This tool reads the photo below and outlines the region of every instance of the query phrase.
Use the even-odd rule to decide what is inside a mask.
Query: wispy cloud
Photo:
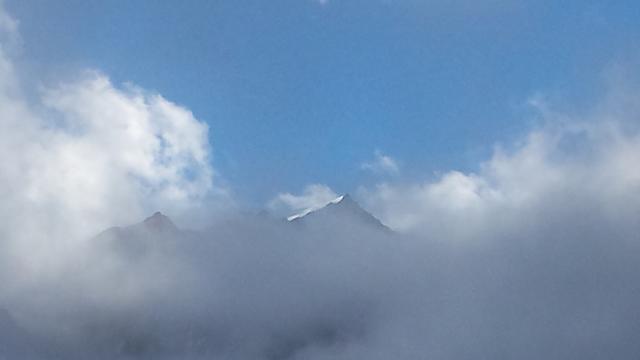
[[[317,208],[325,205],[332,200],[339,196],[328,186],[321,184],[312,184],[305,187],[302,194],[296,195],[289,193],[283,193],[279,194],[269,202],[269,207],[275,211],[287,211],[291,212],[300,210]]]
[[[379,151],[375,151],[374,155],[374,159],[372,161],[361,164],[360,168],[363,170],[370,171],[379,174],[398,175],[400,171],[397,161],[390,156],[383,153]]]

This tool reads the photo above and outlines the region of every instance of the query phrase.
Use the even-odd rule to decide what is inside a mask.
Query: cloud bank
[[[566,216],[588,215],[602,221],[617,222],[634,214],[639,198],[640,170],[640,134],[634,112],[619,116],[615,113],[622,110],[617,104],[604,104],[599,109],[581,119],[574,119],[569,116],[556,114],[545,114],[545,126],[530,133],[509,150],[498,147],[491,158],[480,165],[478,173],[446,172],[433,181],[409,184],[382,183],[374,189],[362,189],[362,197],[371,209],[394,228],[404,232],[442,236],[471,242],[480,233],[520,229],[530,226],[537,222],[541,227],[551,213]],[[565,225],[570,228],[576,224],[569,222]],[[625,95],[637,98],[637,93]]]
[[[0,42],[0,161],[2,165],[0,176],[0,233],[3,264],[18,263],[13,270],[25,274],[45,272],[48,267],[63,263],[79,242],[113,224],[125,223],[161,208],[170,213],[178,214],[216,194],[223,194],[225,190],[213,183],[214,173],[211,164],[207,125],[196,119],[190,111],[158,95],[131,85],[118,86],[113,84],[106,75],[96,71],[84,71],[68,81],[41,88],[35,99],[25,94],[33,93],[32,85],[23,79],[18,68],[19,57],[9,50],[12,45],[10,40]],[[0,10],[0,39],[14,39],[18,38],[17,22]]]

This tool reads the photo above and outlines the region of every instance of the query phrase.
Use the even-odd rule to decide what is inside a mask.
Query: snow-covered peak
[[[364,209],[347,194],[345,194],[330,201],[323,205],[307,209],[297,214],[287,217],[288,222],[303,222],[309,224],[324,224],[330,226],[336,222],[344,224],[356,224],[370,226],[387,231],[391,231],[376,218]]]
[[[309,214],[325,207],[332,204],[338,204],[344,200],[344,199],[350,197],[348,196],[350,195],[346,194],[338,197],[320,206],[319,206],[308,208],[299,213],[292,215],[288,217],[287,218],[288,221],[292,221],[303,217]]]
[[[347,195],[344,195],[340,196],[333,200],[328,203],[332,204],[336,204],[341,202]]]

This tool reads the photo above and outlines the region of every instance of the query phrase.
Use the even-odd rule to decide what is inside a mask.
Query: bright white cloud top
[[[106,75],[96,71],[82,71],[72,79],[34,91],[30,82],[24,81],[16,65],[20,55],[10,55],[5,45],[12,46],[11,40],[19,37],[16,22],[4,12],[0,12],[0,39],[6,39],[0,48],[0,160],[2,164],[1,189],[2,236],[11,247],[28,248],[48,259],[47,254],[60,248],[59,242],[68,243],[93,234],[109,226],[139,218],[159,208],[177,214],[197,206],[209,197],[226,193],[222,187],[214,185],[214,171],[211,164],[208,126],[194,117],[190,111],[156,94],[129,84],[119,87],[113,84]],[[27,97],[34,92],[37,98]]]

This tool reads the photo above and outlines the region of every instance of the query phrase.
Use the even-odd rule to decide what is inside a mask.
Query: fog
[[[610,76],[599,102],[576,113],[553,111],[553,104],[533,103],[537,124],[527,135],[499,147],[472,172],[447,171],[422,181],[404,179],[400,167],[383,153],[375,153],[380,165],[367,164],[367,170],[393,172],[392,180],[358,189],[353,198],[291,222],[270,213],[245,210],[211,164],[216,144],[209,144],[208,127],[185,107],[131,84],[114,84],[107,75],[94,70],[79,72],[76,77],[53,84],[33,84],[21,74],[18,23],[0,9],[0,285],[0,359],[602,359],[636,359],[640,354],[640,139],[638,128],[640,90],[626,78]],[[307,207],[319,210],[337,194],[325,184],[310,184],[301,194],[279,193],[264,208],[294,212]],[[379,224],[363,208],[381,220]]]

